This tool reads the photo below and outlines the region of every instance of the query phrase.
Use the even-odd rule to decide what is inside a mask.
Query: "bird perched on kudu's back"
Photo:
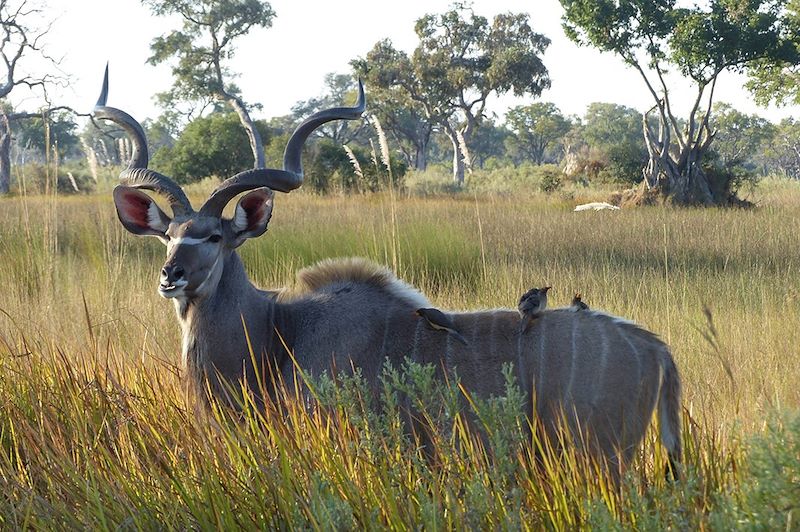
[[[584,310],[588,310],[589,306],[583,302],[580,293],[576,293],[573,299],[571,304],[571,308],[576,311]]]
[[[421,308],[416,311],[416,314],[425,319],[428,325],[435,330],[444,331],[450,334],[463,344],[468,345],[467,341],[457,330],[451,317],[445,314],[439,310],[434,308]]]
[[[518,309],[523,325],[523,332],[527,331],[533,320],[539,316],[546,308],[547,304],[547,292],[553,287],[549,286],[539,288],[532,288],[522,295],[518,304]]]

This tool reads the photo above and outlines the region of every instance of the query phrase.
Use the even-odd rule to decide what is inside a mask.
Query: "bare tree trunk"
[[[453,181],[459,186],[463,186],[465,174],[465,164],[461,152],[457,133],[453,127],[449,124],[445,124],[445,131],[452,144],[453,150]]]
[[[703,157],[713,139],[713,133],[709,132],[706,124],[704,133],[695,138],[690,137],[679,143],[679,149],[675,149],[672,143],[672,136],[663,101],[655,106],[643,116],[643,133],[649,156],[649,160],[643,171],[644,182],[648,189],[655,191],[671,202],[682,205],[702,205],[706,206],[726,204],[730,201],[729,192],[725,187],[713,186],[702,166]],[[658,112],[658,131],[653,131],[653,127],[648,121],[648,115],[657,108]]]
[[[249,114],[243,101],[239,98],[228,96],[226,98],[238,116],[242,125],[246,131],[254,158],[254,168],[265,168],[265,158],[262,138]]]
[[[8,117],[4,114],[0,114],[0,194],[4,195],[10,192],[11,173],[10,150],[11,140],[12,134]]]
[[[416,151],[415,158],[415,162],[414,166],[416,170],[420,171],[424,171],[427,169],[428,161],[428,151],[427,140],[424,145],[417,146]]]
[[[429,124],[423,133],[418,136],[418,140],[414,144],[416,148],[414,168],[419,171],[426,171],[428,164],[428,159],[430,147],[430,141],[433,127]]]

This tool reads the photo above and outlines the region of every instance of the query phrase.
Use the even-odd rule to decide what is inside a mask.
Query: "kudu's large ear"
[[[252,191],[241,197],[236,206],[234,216],[230,223],[235,236],[233,247],[239,247],[246,239],[260,236],[267,230],[267,226],[272,214],[274,193],[271,189],[264,187]]]
[[[113,195],[116,208],[119,219],[127,230],[139,236],[146,235],[158,236],[164,240],[166,231],[171,220],[158,206],[153,199],[146,194],[132,187],[119,185],[114,188]]]

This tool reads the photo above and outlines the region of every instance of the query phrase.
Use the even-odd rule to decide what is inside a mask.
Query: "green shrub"
[[[553,165],[546,165],[548,168],[541,168],[539,172],[540,176],[540,182],[539,189],[543,192],[548,193],[552,193],[560,189],[563,184],[563,173],[556,168],[552,168]]]
[[[800,528],[800,413],[795,412],[777,416],[769,421],[764,432],[753,439],[750,444],[746,466],[747,475],[741,484],[741,495],[742,501],[740,513],[744,520],[769,530],[787,530]]]
[[[29,163],[12,169],[12,175],[16,182],[15,187],[18,193],[35,194],[42,194],[46,192],[52,192],[54,185],[59,194],[92,193],[96,188],[96,184],[85,162],[79,162],[72,162],[59,166],[36,163]]]

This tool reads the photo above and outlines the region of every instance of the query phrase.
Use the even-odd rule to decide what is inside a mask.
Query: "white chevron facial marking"
[[[181,237],[179,238],[171,239],[170,242],[173,246],[183,245],[187,246],[198,245],[208,242],[208,237],[201,238],[187,237]]]

